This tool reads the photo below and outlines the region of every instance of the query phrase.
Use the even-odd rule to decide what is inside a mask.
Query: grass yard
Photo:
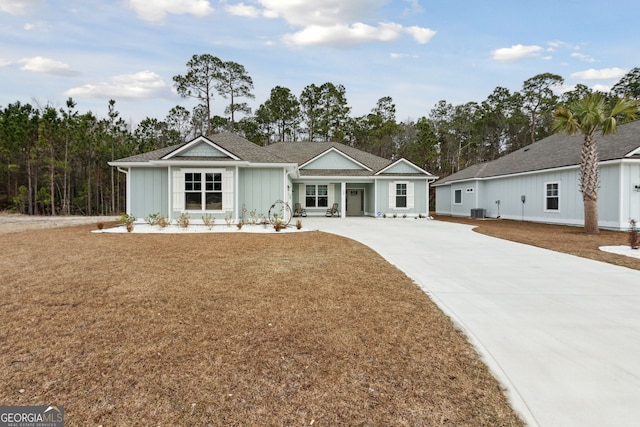
[[[1,366],[0,403],[4,405],[64,405],[66,426],[209,426],[441,426],[521,426],[500,388],[467,340],[410,279],[367,247],[347,239],[319,232],[280,235],[235,233],[174,235],[89,233],[93,225],[2,234],[0,266],[0,360]]]

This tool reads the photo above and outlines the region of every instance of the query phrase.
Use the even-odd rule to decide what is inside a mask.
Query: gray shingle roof
[[[231,133],[219,133],[206,138],[216,145],[233,154],[242,160],[257,163],[284,163],[288,162],[281,157],[241,137]],[[154,160],[158,160],[190,143],[190,141],[184,143],[117,160],[116,162],[146,162]],[[175,159],[186,160],[225,160],[224,158],[216,157],[207,158],[205,157],[188,157],[176,156]]]
[[[305,163],[332,148],[337,150],[350,157],[360,163],[370,168],[373,172],[367,172],[366,175],[372,175],[391,164],[391,161],[343,144],[331,142],[282,142],[269,145],[265,148],[272,153],[276,153],[287,160],[301,165]],[[314,170],[313,175],[320,175],[320,171]],[[341,170],[339,175],[345,175],[345,171]]]
[[[558,133],[490,162],[476,164],[435,182],[434,186],[446,184],[453,181],[500,176],[570,166],[579,165],[582,143],[584,138],[582,134],[570,135],[563,133]],[[604,137],[600,134],[596,134],[598,145],[600,161],[621,159],[640,146],[640,119],[623,125],[619,125],[617,134]]]

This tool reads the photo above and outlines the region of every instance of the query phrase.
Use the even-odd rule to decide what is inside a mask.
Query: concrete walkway
[[[305,227],[349,237],[369,246],[412,278],[466,333],[496,377],[503,383],[514,408],[530,426],[617,426],[640,426],[640,271],[633,270],[490,237],[473,232],[470,226],[422,219],[324,218],[304,218]]]

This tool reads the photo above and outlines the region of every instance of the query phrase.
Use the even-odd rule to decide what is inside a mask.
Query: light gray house
[[[571,225],[584,225],[584,218],[582,194],[579,190],[579,165],[583,136],[560,133],[553,135],[496,160],[475,165],[453,174],[434,183],[436,195],[436,214],[442,215],[502,218]],[[628,228],[630,219],[640,220],[640,120],[622,125],[618,125],[618,134],[604,137],[597,133],[600,164],[600,189],[598,195],[599,226],[603,228],[623,230]]]
[[[108,163],[126,175],[127,214],[142,218],[157,212],[170,219],[176,219],[185,211],[196,223],[206,212],[218,219],[229,217],[236,223],[242,216],[243,209],[266,215],[274,201],[285,201],[293,210],[297,202],[308,216],[322,216],[337,202],[339,216],[372,216],[393,214],[415,216],[428,214],[429,184],[437,178],[405,159],[391,161],[342,144],[309,142],[299,143],[279,143],[261,147],[232,133],[222,133],[207,137],[200,136],[189,142],[118,160]]]

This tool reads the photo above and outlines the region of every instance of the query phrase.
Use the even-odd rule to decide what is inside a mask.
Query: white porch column
[[[341,205],[340,203],[341,218],[346,218],[346,182],[341,182]]]

